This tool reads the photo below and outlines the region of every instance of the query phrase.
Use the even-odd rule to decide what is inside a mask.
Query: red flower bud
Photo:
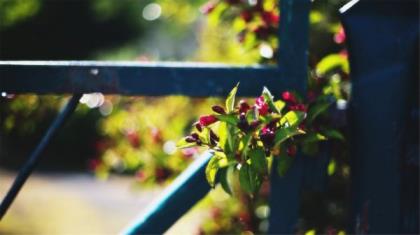
[[[196,142],[197,139],[191,136],[187,136],[186,138],[185,136],[185,141],[189,143],[193,143]]]
[[[343,27],[340,27],[339,31],[334,35],[334,41],[338,44],[344,43],[346,39],[346,37]]]
[[[144,173],[145,172],[140,170],[136,172],[135,177],[137,179],[141,182],[145,181],[146,179],[146,174]]]
[[[152,139],[154,143],[159,143],[163,142],[162,134],[160,130],[157,128],[152,128],[151,131]]]
[[[274,25],[278,24],[279,20],[279,15],[276,14],[272,11],[264,11],[261,15],[262,18],[265,24],[270,25]]]
[[[198,151],[197,147],[194,147],[190,148],[182,149],[181,151],[183,155],[186,159],[192,158],[194,155],[198,153]]]
[[[213,115],[207,115],[205,116],[201,116],[199,119],[199,123],[203,126],[207,126],[212,124],[216,122],[217,120],[217,118]]]
[[[197,122],[194,124],[196,128],[199,132],[202,132],[202,127],[200,123],[198,122]]]
[[[140,139],[137,133],[135,132],[130,132],[127,134],[127,138],[132,147],[137,148],[140,146]]]
[[[239,103],[239,113],[246,113],[250,108],[249,104],[244,100],[240,100]]]
[[[267,26],[261,25],[263,26],[260,26],[254,29],[254,31],[253,31],[256,35],[258,39],[267,39],[270,34],[270,28]]]
[[[171,175],[172,171],[171,173],[170,169],[165,168],[161,167],[157,167],[159,168],[155,169],[155,176],[158,183],[163,183],[164,180],[168,178]]]
[[[219,137],[211,130],[210,131],[210,139],[217,141],[219,141]]]
[[[249,125],[246,119],[245,113],[241,113],[240,116],[239,121],[237,125],[239,129],[245,132],[247,132],[248,131],[250,126]]]
[[[226,113],[223,107],[217,105],[213,105],[215,106],[212,106],[212,110],[217,113],[220,114],[226,114]]]
[[[216,146],[217,144],[217,143],[214,139],[210,138],[210,145],[212,146]]]
[[[255,107],[257,108],[257,109],[260,115],[265,116],[269,111],[269,107],[267,103],[266,104],[263,96],[261,96],[256,99]]]
[[[269,127],[270,126],[266,126],[261,130],[260,137],[261,141],[263,142],[264,146],[268,147],[272,146],[272,145],[274,141],[275,135],[274,130]]]
[[[307,107],[303,104],[296,104],[298,105],[294,105],[290,106],[290,108],[288,109],[295,111],[300,111],[305,112],[307,111]]]
[[[290,91],[286,91],[282,93],[282,97],[284,101],[294,104],[297,102],[296,98],[293,93],[289,92]]]
[[[192,137],[196,140],[200,139],[199,138],[199,135],[196,133],[192,133],[191,136]]]

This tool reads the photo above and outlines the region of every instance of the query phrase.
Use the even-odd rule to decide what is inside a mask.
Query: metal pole
[[[45,134],[42,139],[23,166],[15,180],[4,198],[0,205],[0,220],[1,220],[13,202],[23,185],[26,181],[36,166],[39,160],[39,158],[50,141],[64,123],[67,118],[73,113],[78,104],[82,94],[74,94],[69,101],[64,109],[60,113],[56,118]]]

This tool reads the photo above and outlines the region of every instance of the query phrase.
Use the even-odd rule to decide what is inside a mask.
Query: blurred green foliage
[[[0,29],[3,28],[10,27],[36,14],[39,9],[40,5],[40,0],[4,0],[0,2]]]

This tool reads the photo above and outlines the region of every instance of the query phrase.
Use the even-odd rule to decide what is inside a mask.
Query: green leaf
[[[286,175],[287,172],[290,168],[294,160],[295,159],[291,157],[286,154],[285,154],[281,156],[280,156],[278,160],[277,170],[279,175],[282,177]]]
[[[241,138],[240,143],[240,147],[243,147],[241,148],[243,149],[240,148],[241,151],[242,149],[242,155],[242,156],[246,156],[248,153],[249,145],[252,138],[252,134],[250,133],[246,135]]]
[[[234,111],[235,98],[239,84],[238,82],[237,84],[230,92],[226,100],[226,107],[227,113],[229,113],[233,111]]]
[[[229,147],[228,147],[231,152],[228,152],[234,154],[236,151],[239,144],[236,137],[237,137],[236,132],[236,127],[232,125],[228,124],[227,126],[228,132],[228,138],[227,142]]]
[[[198,145],[194,142],[195,143],[190,143],[185,141],[185,138],[183,138],[177,142],[176,147],[181,149],[186,148],[188,148],[193,147]]]
[[[232,169],[228,167],[226,167],[224,168],[219,169],[218,173],[219,181],[224,191],[229,194],[232,195],[232,191],[229,184],[229,178],[228,180],[229,174],[229,169]]]
[[[333,102],[322,101],[324,102],[317,103],[309,107],[308,113],[308,117],[307,119],[308,123],[310,123],[318,116],[327,110],[332,103]]]
[[[280,114],[280,110],[278,109],[273,100],[273,97],[270,91],[265,87],[264,86],[262,94],[266,103],[267,103],[271,110],[279,114]]]
[[[243,190],[248,193],[252,193],[256,192],[259,188],[261,183],[261,179],[257,173],[247,164],[246,163],[241,166],[241,167],[239,171],[239,177],[240,185]]]
[[[282,128],[277,131],[275,137],[275,145],[277,146],[289,138],[298,135],[304,134],[306,133],[302,130],[296,127],[285,127],[287,128]]]
[[[307,133],[303,139],[303,143],[310,143],[322,141],[327,140],[327,138],[323,135],[319,133],[310,132],[312,133]]]
[[[218,130],[219,138],[219,142],[218,144],[221,149],[226,153],[228,153],[232,152],[232,151],[227,143],[228,139],[228,130],[227,123],[223,122],[222,121],[219,125]]]
[[[281,100],[278,100],[274,102],[274,104],[279,112],[280,113],[286,105],[286,104],[285,102]]]
[[[259,148],[253,149],[249,151],[249,155],[251,160],[251,167],[255,170],[260,173],[264,173],[267,172],[267,159],[266,159],[264,150],[260,147]]]
[[[215,115],[216,118],[221,121],[224,122],[234,125],[237,125],[238,121],[238,118],[233,114],[228,114],[224,115]]]
[[[207,181],[208,181],[209,184],[213,189],[215,185],[215,182],[216,174],[219,168],[218,164],[218,160],[217,156],[213,156],[210,160],[206,167],[205,172]]]
[[[349,73],[349,64],[347,58],[339,54],[330,54],[322,59],[316,66],[316,73],[321,76],[322,76],[336,68],[341,68],[345,73]]]
[[[280,123],[282,126],[286,123],[288,123],[289,126],[295,127],[299,125],[305,118],[306,117],[306,113],[305,112],[297,111],[289,111],[280,119]]]
[[[202,131],[198,133],[199,137],[200,140],[204,143],[210,143],[210,129],[208,127],[204,127]]]
[[[330,139],[337,139],[343,141],[345,141],[345,137],[337,130],[333,129],[329,129],[329,130],[322,131],[324,132],[322,133]]]
[[[334,174],[336,169],[336,163],[334,159],[333,159],[329,162],[328,167],[328,175],[330,176]]]
[[[216,153],[210,160],[205,169],[206,178],[211,187],[214,188],[215,184],[216,175],[219,168],[226,167],[228,164],[228,162],[225,155],[224,154],[222,155]],[[222,156],[224,155],[225,157]]]

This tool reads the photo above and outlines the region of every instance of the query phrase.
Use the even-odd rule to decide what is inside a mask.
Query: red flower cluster
[[[213,115],[204,115],[199,118],[199,124],[202,126],[208,126],[216,122],[217,120],[217,118]]]
[[[288,106],[289,110],[295,111],[299,111],[306,112],[307,110],[307,106],[301,103],[299,103],[295,95],[292,93],[288,91],[286,91],[282,93],[282,97],[285,102],[286,100],[286,102]]]
[[[276,35],[277,30],[280,18],[278,13],[275,9],[270,10],[264,9],[263,4],[263,0],[256,0],[255,3],[249,3],[243,0],[224,0],[224,2],[230,5],[235,6],[235,8],[239,8],[239,13],[241,18],[247,23],[249,23],[255,19],[262,19],[259,21],[254,21],[259,23],[248,28],[239,33],[238,39],[242,43],[247,33],[254,33],[258,39],[266,40],[272,35]],[[217,6],[221,1],[210,0],[200,8],[201,12],[205,14],[210,14]]]
[[[261,96],[257,98],[255,102],[255,106],[258,111],[260,115],[264,116],[268,114],[269,110],[269,106],[268,105],[265,101],[263,96]]]

